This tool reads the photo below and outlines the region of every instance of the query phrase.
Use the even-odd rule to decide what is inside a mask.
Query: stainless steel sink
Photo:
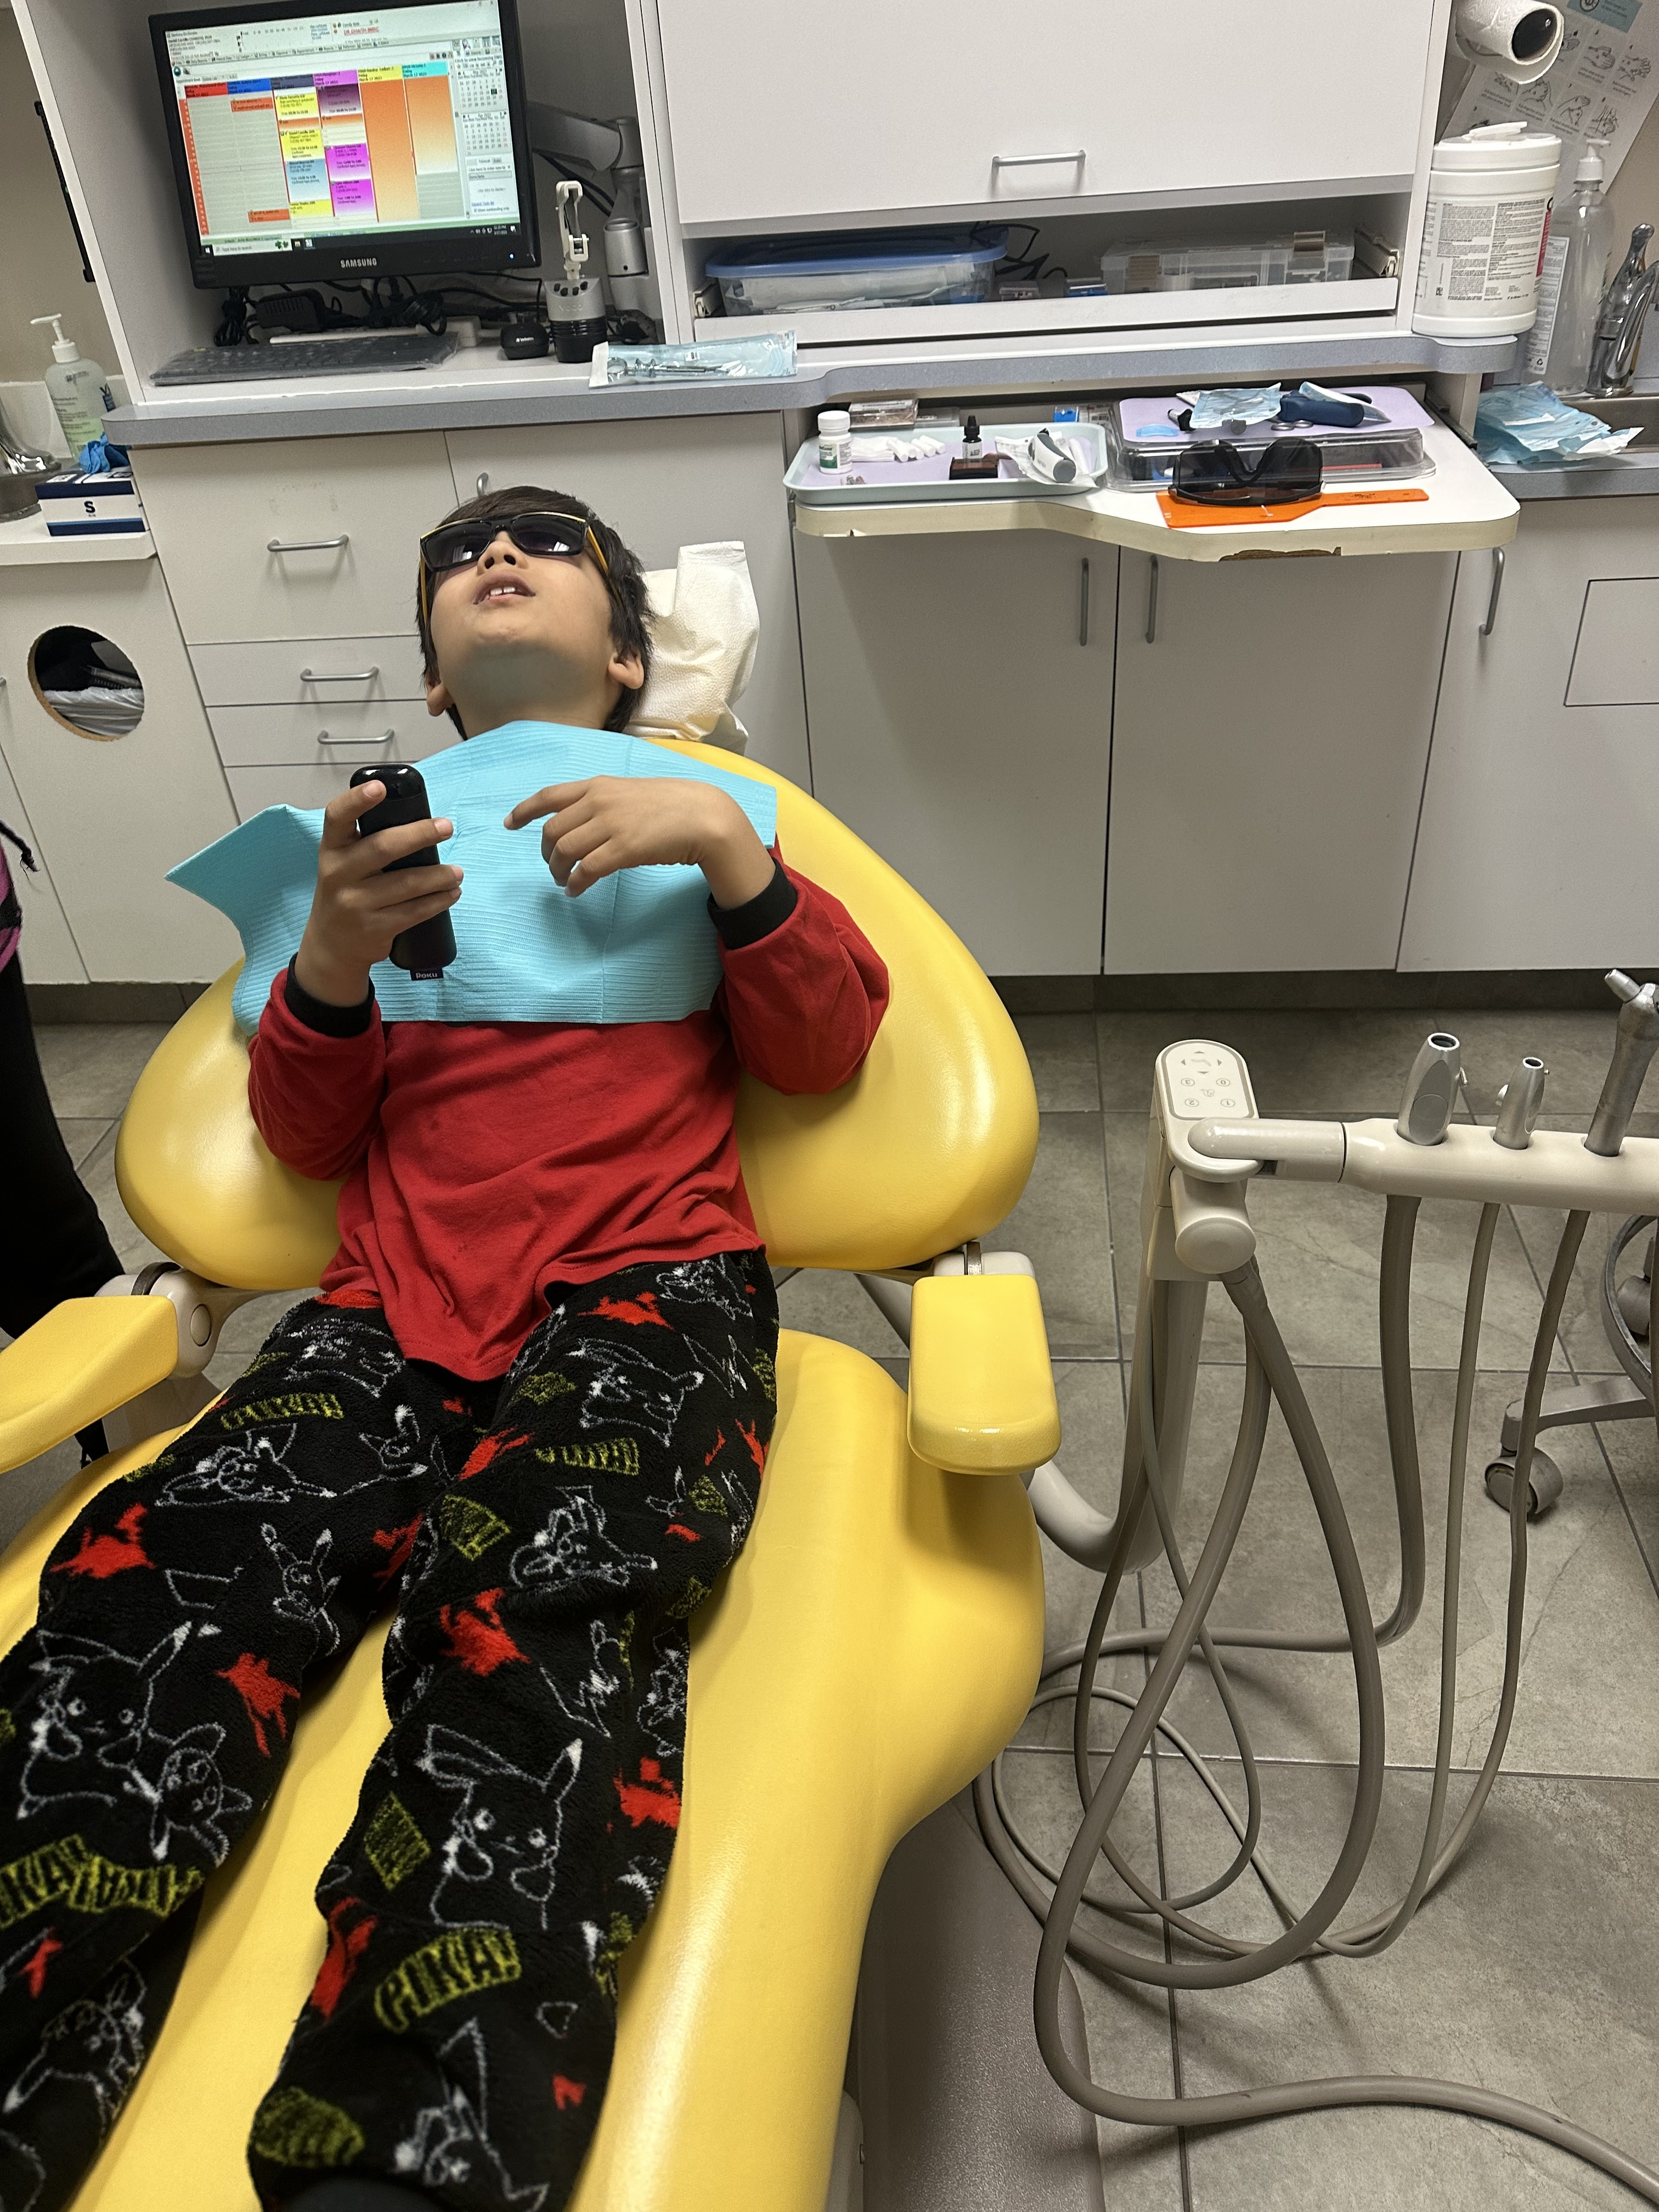
[[[1636,425],[1639,427],[1639,434],[1624,450],[1628,453],[1659,448],[1659,391],[1632,393],[1617,398],[1599,398],[1564,395],[1567,403],[1604,421],[1610,428],[1617,429]]]

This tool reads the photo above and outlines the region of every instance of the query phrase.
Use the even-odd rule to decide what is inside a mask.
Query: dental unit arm
[[[1397,1115],[1348,1124],[1260,1117],[1243,1058],[1224,1043],[1194,1039],[1170,1046],[1157,1060],[1142,1199],[1142,1256],[1121,1480],[1115,1516],[1086,1504],[1052,1462],[1036,1468],[1027,1489],[1038,1524],[1054,1544],[1103,1577],[1087,1638],[1048,1654],[1036,1705],[1072,1701],[1073,1759],[1082,1825],[1061,1868],[1023,1835],[1007,1802],[1000,1759],[974,1786],[985,1844],[1043,1929],[1035,1996],[1036,2037],[1049,2073],[1073,2100],[1095,2114],[1146,2127],[1235,2126],[1306,2112],[1389,2104],[1462,2112],[1548,2141],[1659,2205],[1659,2176],[1559,2115],[1472,2085],[1396,2075],[1334,2077],[1199,2096],[1142,2097],[1090,2077],[1066,2047],[1060,1999],[1066,1954],[1123,1982],[1164,1989],[1233,1987],[1315,1956],[1366,1960],[1395,1942],[1462,1856],[1501,1769],[1519,1692],[1534,1465],[1556,1337],[1590,1212],[1659,1215],[1659,1141],[1626,1136],[1643,1079],[1659,1047],[1656,991],[1613,971],[1607,981],[1622,1003],[1612,1062],[1588,1135],[1536,1129],[1547,1070],[1526,1057],[1502,1093],[1496,1127],[1453,1121],[1462,1074],[1458,1040],[1437,1031],[1418,1054]],[[1386,1618],[1376,1620],[1340,1489],[1256,1267],[1248,1188],[1261,1176],[1348,1184],[1386,1196],[1379,1304],[1382,1379],[1398,1536],[1398,1594]],[[1412,1628],[1426,1593],[1426,1537],[1408,1333],[1413,1243],[1419,1203],[1439,1197],[1480,1202],[1460,1354],[1448,1469],[1437,1736],[1429,1804],[1414,1875],[1395,1906],[1338,1927],[1366,1863],[1382,1805],[1385,1731],[1380,1650]],[[1534,1341],[1524,1397],[1513,1409],[1513,1480],[1505,1486],[1510,1567],[1502,1684],[1487,1753],[1455,1823],[1446,1810],[1455,1753],[1463,1503],[1486,1283],[1501,1206],[1508,1203],[1568,1210]],[[1352,1811],[1335,1866],[1316,1899],[1298,1906],[1261,1850],[1262,1800],[1257,1762],[1224,1654],[1237,1650],[1346,1656],[1358,1704],[1359,1741]],[[1208,1617],[1249,1506],[1275,1401],[1311,1493],[1342,1604],[1338,1633],[1211,1625]],[[1111,1826],[1153,1741],[1185,1760],[1238,1843],[1230,1868],[1199,1891],[1172,1898],[1112,1841]],[[1218,1280],[1237,1312],[1245,1336],[1243,1402],[1231,1466],[1203,1541],[1186,1546],[1176,1528],[1210,1284]],[[1237,1806],[1206,1758],[1165,1711],[1189,1665],[1208,1674],[1235,1739],[1245,1805]],[[1126,1575],[1163,1555],[1181,1604],[1169,1627],[1107,1629]],[[1284,1927],[1266,1943],[1234,1937],[1194,1916],[1248,1871],[1261,1882]],[[1150,1669],[1138,1694],[1097,1680],[1103,1659],[1143,1654]],[[1119,1706],[1123,1725],[1103,1766],[1091,1723],[1097,1700]],[[1135,1900],[1120,1905],[1091,1885],[1103,1856]],[[1142,1939],[1129,1948],[1103,1931],[1119,1921]],[[1078,1924],[1085,1895],[1097,1916]]]

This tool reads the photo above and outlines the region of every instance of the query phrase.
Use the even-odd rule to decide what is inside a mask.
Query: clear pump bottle
[[[1557,215],[1553,238],[1566,242],[1559,294],[1541,369],[1542,380],[1559,394],[1583,392],[1600,305],[1607,287],[1618,246],[1615,216],[1607,198],[1604,168],[1600,150],[1606,141],[1590,140],[1580,158],[1571,197]]]
[[[34,325],[50,325],[53,330],[52,365],[46,373],[44,380],[65,437],[74,454],[78,455],[84,446],[103,435],[103,415],[115,405],[104,368],[94,361],[82,356],[76,342],[64,336],[60,314],[54,313],[30,319]]]

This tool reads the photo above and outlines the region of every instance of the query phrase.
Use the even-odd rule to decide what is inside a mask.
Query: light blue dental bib
[[[434,815],[450,817],[456,830],[441,855],[466,872],[461,900],[453,910],[458,957],[440,981],[417,981],[387,962],[371,970],[383,1018],[449,1023],[562,1022],[595,1024],[677,1020],[709,1006],[721,977],[718,939],[707,909],[707,885],[699,868],[672,864],[623,869],[573,899],[554,882],[541,854],[540,822],[511,832],[501,826],[508,809],[544,787],[597,776],[676,778],[713,784],[731,795],[769,848],[776,836],[775,789],[619,733],[520,720],[420,762]],[[233,995],[234,1018],[245,1035],[255,1030],[274,979],[296,952],[311,908],[324,814],[274,805],[168,872],[168,878],[225,914],[240,933],[246,960]]]

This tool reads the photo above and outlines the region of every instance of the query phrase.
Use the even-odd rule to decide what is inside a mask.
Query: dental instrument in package
[[[795,374],[796,353],[794,332],[786,331],[674,344],[640,345],[609,342],[594,347],[590,388],[660,382],[702,382],[722,379],[791,379]]]

